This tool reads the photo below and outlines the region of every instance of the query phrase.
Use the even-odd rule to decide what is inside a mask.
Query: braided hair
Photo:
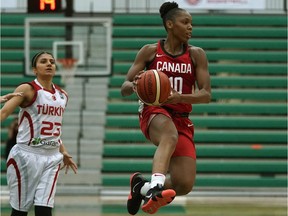
[[[183,9],[178,7],[178,4],[175,2],[166,2],[162,4],[159,10],[162,21],[165,28],[167,30],[166,26],[166,22],[167,20],[171,20],[174,21],[176,17],[179,12],[186,11]]]

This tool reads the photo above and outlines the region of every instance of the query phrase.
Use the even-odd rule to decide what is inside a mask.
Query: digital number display
[[[62,12],[61,0],[27,0],[28,9],[28,13],[49,13]]]

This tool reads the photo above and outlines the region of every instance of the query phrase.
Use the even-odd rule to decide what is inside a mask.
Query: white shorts
[[[7,162],[7,176],[8,186],[10,193],[10,205],[16,210],[28,212],[32,205],[50,207],[54,208],[54,200],[58,175],[59,175],[60,166],[64,156],[59,151],[59,149],[53,149],[49,150],[43,149],[37,149],[32,147],[16,144],[11,150]]]

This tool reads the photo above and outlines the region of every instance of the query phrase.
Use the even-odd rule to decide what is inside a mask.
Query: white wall
[[[159,7],[162,3],[167,0],[74,0],[74,9],[76,13],[87,13],[91,12],[95,13],[111,13],[113,9],[113,3],[114,5],[114,11],[112,12],[119,13],[158,13]],[[26,12],[27,4],[27,0],[0,0],[0,6],[1,12]],[[283,10],[284,2],[285,0],[265,0],[265,4],[266,10],[259,10],[260,13],[285,13]],[[62,0],[62,7],[65,8],[67,0]],[[178,2],[182,2],[185,0],[172,0]],[[253,13],[253,11],[247,10],[245,12]],[[259,0],[251,0],[256,2]],[[201,8],[200,13],[202,9]]]
[[[108,13],[112,12],[112,0],[74,0],[74,9],[76,13],[86,12],[101,12]]]
[[[17,0],[1,0],[0,4],[0,8],[16,8],[17,6]]]

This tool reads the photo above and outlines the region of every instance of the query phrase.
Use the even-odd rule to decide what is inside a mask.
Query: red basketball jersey
[[[184,46],[182,54],[174,56],[168,53],[164,49],[164,40],[160,40],[157,45],[157,49],[155,57],[151,63],[149,63],[146,69],[154,69],[159,70],[165,73],[169,78],[172,88],[181,94],[191,94],[193,89],[195,88],[195,70],[189,51],[189,46]],[[192,112],[192,104],[177,103],[179,104],[169,104],[164,106],[170,108],[177,112]]]

